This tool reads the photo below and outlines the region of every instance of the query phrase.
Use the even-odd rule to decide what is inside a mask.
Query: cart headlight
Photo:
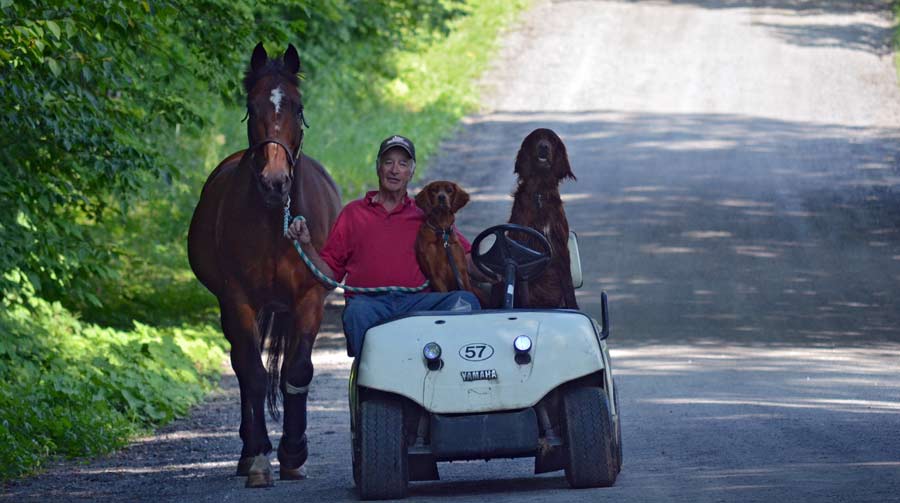
[[[429,342],[424,346],[423,351],[423,355],[426,361],[430,362],[439,360],[442,352],[441,347],[437,343],[433,342]]]
[[[429,370],[434,371],[440,370],[443,366],[443,362],[441,358],[442,351],[440,346],[434,342],[428,342],[423,349],[423,356]]]
[[[524,335],[519,335],[514,340],[514,347],[517,353],[526,353],[530,351],[532,347],[532,341],[528,336]]]
[[[521,335],[514,338],[515,360],[518,365],[525,365],[531,363],[532,359],[531,358],[530,351],[532,347],[532,341],[527,335]]]

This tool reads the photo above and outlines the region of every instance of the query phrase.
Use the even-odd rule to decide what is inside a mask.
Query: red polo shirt
[[[382,287],[387,286],[418,287],[427,280],[418,265],[415,253],[415,244],[418,231],[425,219],[425,214],[408,195],[390,213],[379,203],[372,201],[377,191],[370,191],[361,199],[353,201],[346,205],[339,215],[320,254],[323,260],[330,266],[338,280],[344,277],[346,285],[360,287]],[[466,253],[470,253],[471,245],[457,230],[457,234]]]

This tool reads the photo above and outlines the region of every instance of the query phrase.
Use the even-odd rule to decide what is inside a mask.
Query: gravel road
[[[458,179],[474,196],[458,220],[468,236],[509,217],[513,159],[522,138],[535,127],[551,127],[565,140],[578,181],[562,186],[571,227],[579,233],[586,283],[578,295],[583,308],[597,315],[600,290],[609,291],[613,326],[610,343],[622,399],[625,466],[614,488],[570,491],[561,472],[534,477],[528,460],[440,464],[441,482],[413,483],[409,500],[504,501],[900,501],[900,221],[900,88],[892,65],[890,1],[741,0],[539,1],[505,39],[502,53],[485,79],[484,110],[465,119],[456,135],[445,143],[426,177]],[[349,366],[336,320],[340,306],[333,305],[313,358],[317,369],[310,397],[310,455],[308,479],[250,492],[232,472],[239,451],[237,389],[233,376],[223,378],[223,389],[186,418],[112,456],[85,464],[59,463],[42,475],[4,487],[4,499],[94,499],[188,501],[286,500],[353,501],[345,382]]]

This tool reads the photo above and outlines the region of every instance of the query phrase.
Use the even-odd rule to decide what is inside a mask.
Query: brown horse
[[[277,418],[275,409],[278,389],[283,397],[284,429],[278,449],[281,479],[303,478],[301,467],[307,459],[306,418],[307,390],[313,376],[311,352],[322,318],[326,290],[301,261],[291,243],[283,235],[283,211],[289,201],[291,214],[306,216],[314,246],[321,248],[341,206],[338,188],[321,164],[300,152],[303,135],[303,109],[297,75],[301,60],[292,44],[280,59],[269,59],[261,43],[255,47],[244,81],[247,99],[249,149],[230,155],[212,172],[204,186],[189,228],[187,254],[196,277],[218,298],[223,333],[231,345],[231,363],[240,385],[241,405],[240,436],[244,444],[236,473],[248,476],[247,487],[265,487],[273,484],[272,469],[267,456],[272,450],[265,423],[265,402],[268,394],[271,414]],[[269,339],[268,373],[260,358],[267,335]]]

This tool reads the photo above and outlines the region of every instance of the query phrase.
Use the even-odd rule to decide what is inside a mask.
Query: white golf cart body
[[[523,457],[535,457],[535,473],[565,469],[573,486],[612,485],[622,463],[618,404],[603,327],[583,311],[560,309],[507,309],[465,312],[433,311],[410,313],[368,329],[361,353],[354,362],[350,379],[350,400],[355,479],[364,499],[396,498],[405,495],[406,480],[437,480],[437,461]],[[397,470],[384,467],[380,472],[364,474],[361,486],[359,465],[373,462],[364,441],[363,406],[364,402],[393,402],[395,420],[380,418],[378,424],[401,421],[393,436],[404,445],[392,455],[401,457],[405,478],[372,490],[366,485],[392,477]],[[582,444],[580,425],[572,426],[571,411],[585,392],[602,404],[603,409],[592,409],[584,421],[592,432],[583,442],[604,452],[598,464],[592,451],[577,467],[571,467],[568,444]],[[431,342],[440,346],[439,362],[425,360],[422,349]],[[532,343],[528,352],[516,351],[514,340],[525,335]],[[594,464],[608,465],[602,477],[590,472]],[[574,285],[580,286],[580,263],[573,266]],[[384,449],[393,450],[389,439]],[[604,423],[594,429],[593,421]]]
[[[602,382],[612,382],[605,340],[600,340],[600,327],[583,312],[564,310],[492,310],[464,314],[421,312],[371,328],[367,333],[356,377],[357,385],[406,397],[433,414],[483,413],[521,409],[535,406],[542,398],[559,385],[595,373],[602,373]],[[433,341],[442,348],[443,367],[431,372],[423,360],[423,346]],[[517,364],[513,340],[520,335],[527,335],[532,341],[531,362]]]

